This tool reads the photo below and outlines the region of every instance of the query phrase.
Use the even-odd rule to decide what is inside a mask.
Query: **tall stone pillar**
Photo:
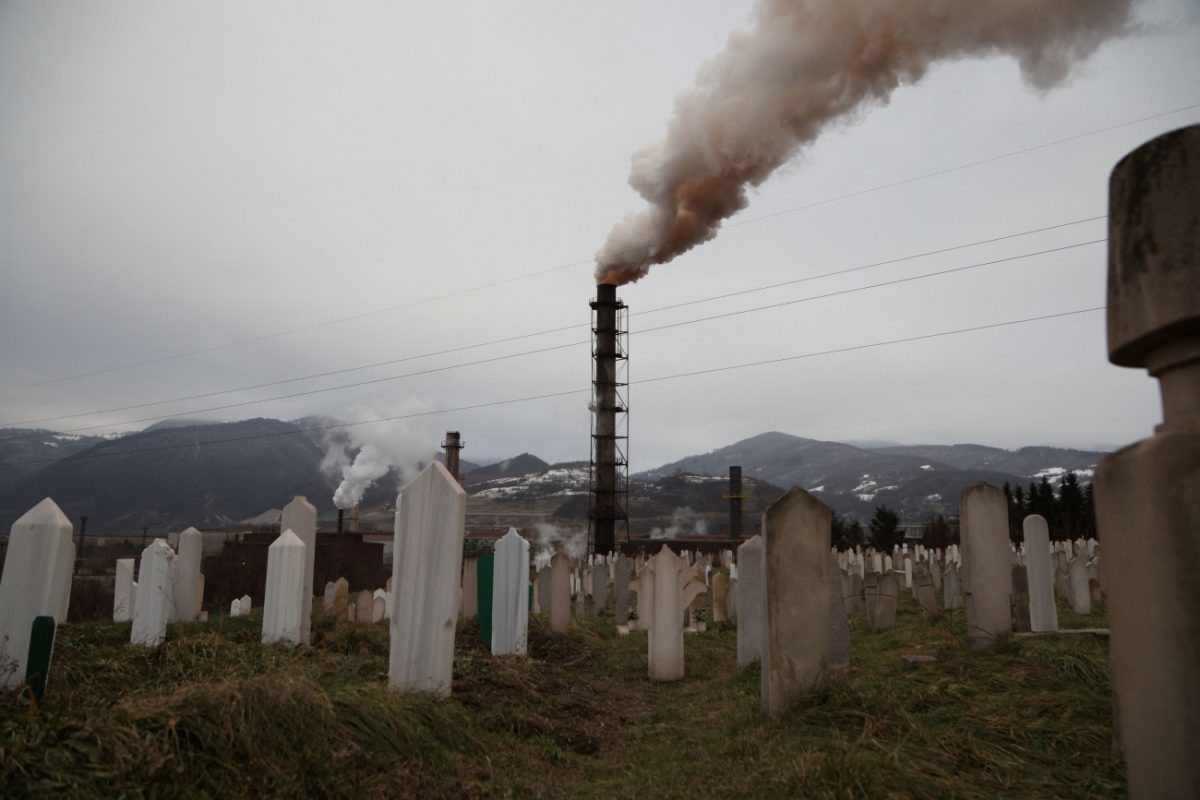
[[[1106,457],[1094,477],[1097,519],[1104,550],[1104,581],[1109,603],[1113,673],[1130,793],[1133,798],[1192,798],[1200,785],[1200,585],[1195,572],[1200,553],[1200,125],[1162,135],[1132,152],[1115,167],[1110,180],[1108,314],[1109,359],[1118,366],[1146,369],[1160,384],[1164,418],[1155,435]]]

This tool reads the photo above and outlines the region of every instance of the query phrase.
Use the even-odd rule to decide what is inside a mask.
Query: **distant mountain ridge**
[[[1056,484],[1067,471],[1075,472],[1087,483],[1104,453],[1047,447],[1027,447],[1013,451],[973,444],[893,446],[868,448],[804,438],[779,432],[767,432],[707,453],[688,457],[636,475],[641,480],[656,480],[673,474],[726,475],[730,465],[742,465],[744,474],[782,487],[801,486],[821,498],[836,511],[867,519],[876,505],[888,505],[909,519],[956,511],[957,498],[962,489],[977,481],[1024,486],[1045,476]]]
[[[0,429],[0,531],[44,497],[53,497],[73,519],[87,513],[91,532],[179,529],[188,525],[219,526],[256,517],[302,493],[324,513],[332,513],[332,493],[338,479],[320,471],[325,450],[331,442],[351,450],[349,438],[336,419],[311,417],[289,422],[264,418],[225,423],[161,425],[113,438],[70,435],[35,429]],[[802,486],[839,512],[869,519],[876,505],[887,505],[912,522],[934,513],[954,513],[960,490],[977,481],[1026,485],[1045,476],[1055,484],[1070,470],[1087,483],[1103,452],[1031,446],[1012,451],[974,444],[857,446],[768,431],[707,453],[690,456],[635,475],[631,483],[631,514],[669,514],[671,503],[715,513],[722,505],[728,466],[738,464],[765,504],[778,487]],[[551,464],[528,452],[483,467],[463,460],[460,467],[468,493],[483,499],[528,503],[544,499],[570,517],[586,516],[588,469],[587,461]],[[394,501],[402,478],[393,470],[366,491],[364,507],[379,507]],[[680,480],[681,476],[708,476],[701,480]],[[221,441],[220,446],[202,446],[207,441]]]

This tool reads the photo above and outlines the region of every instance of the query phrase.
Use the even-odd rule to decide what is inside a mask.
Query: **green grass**
[[[895,630],[871,634],[860,614],[852,616],[851,667],[779,720],[768,723],[759,712],[759,672],[735,670],[736,631],[727,625],[686,639],[687,678],[680,682],[654,685],[646,677],[644,633],[619,638],[603,623],[587,620],[562,637],[549,632],[542,619],[531,620],[530,660],[493,658],[479,646],[474,622],[460,625],[452,699],[394,695],[386,690],[387,629],[318,622],[311,646],[290,652],[260,646],[257,616],[172,627],[167,643],[153,650],[128,646],[128,625],[82,623],[61,628],[45,703],[33,710],[26,695],[0,696],[0,797],[228,797],[295,796],[362,797],[708,797],[1111,797],[1125,794],[1122,763],[1111,754],[1111,707],[1106,640],[1089,636],[1015,641],[991,652],[966,652],[962,614],[926,623],[911,598],[903,595]],[[1104,627],[1102,614],[1079,617],[1060,607],[1062,627]],[[902,654],[933,654],[935,662],[905,668]]]

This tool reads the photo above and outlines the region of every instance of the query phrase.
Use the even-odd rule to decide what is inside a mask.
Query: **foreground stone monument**
[[[389,686],[394,691],[431,693],[448,696],[451,688],[455,627],[457,621],[464,534],[466,493],[458,482],[440,462],[433,462],[399,493],[395,515],[393,558],[393,606],[390,623]]]
[[[139,590],[137,595],[130,641],[136,645],[156,647],[165,639],[166,628],[174,607],[174,569],[175,553],[164,539],[156,539],[152,544],[143,550],[138,575]]]
[[[743,669],[762,659],[762,616],[763,610],[762,587],[763,568],[762,563],[762,535],[756,535],[743,542],[737,549],[738,578],[737,587],[738,604],[737,649],[738,667]]]
[[[1011,636],[1011,551],[1009,541],[1007,500],[1002,490],[989,484],[980,482],[965,489],[960,496],[960,532],[964,570],[963,575],[967,617],[967,644],[970,649],[988,649]]]
[[[1052,632],[1058,629],[1057,609],[1054,596],[1054,570],[1050,552],[1048,525],[1043,517],[1035,514],[1027,516],[1023,521],[1023,526],[1029,599],[1030,630],[1034,632]]]
[[[1164,418],[1153,436],[1102,459],[1094,479],[1097,517],[1104,553],[1103,578],[1110,620],[1112,673],[1131,798],[1193,798],[1200,787],[1200,589],[1195,570],[1200,549],[1200,331],[1200,125],[1162,135],[1132,152],[1115,167],[1110,180],[1108,314],[1109,360],[1119,366],[1147,369],[1160,385]]]
[[[830,623],[829,593],[830,569],[831,510],[800,487],[795,487],[768,507],[764,515],[763,554],[763,622],[762,705],[768,717],[777,717],[824,680],[828,670]]]
[[[52,499],[46,498],[15,522],[10,531],[8,548],[0,583],[0,689],[20,687],[25,680],[32,626],[38,616],[52,616],[57,624],[66,619],[75,548],[71,540],[72,524]]]
[[[528,624],[530,545],[513,527],[497,542],[494,558],[494,575],[492,583],[491,614],[491,651],[493,655],[526,655]]]
[[[132,618],[134,595],[134,573],[135,559],[117,559],[114,586],[113,622],[129,622]]]
[[[311,637],[312,599],[314,595],[314,583],[317,521],[318,515],[315,506],[307,501],[306,496],[297,496],[281,510],[280,531],[290,530],[305,545],[305,561],[303,573],[303,585],[301,593],[304,600],[300,632],[300,642],[306,644],[310,643]]]
[[[688,567],[669,547],[663,546],[659,553],[649,560],[639,575],[639,599],[645,593],[647,612],[646,624],[648,633],[648,671],[652,681],[671,681],[683,679],[684,673],[683,613],[693,601],[707,590],[701,571],[695,567]]]
[[[311,609],[311,599],[304,596],[304,574],[307,546],[291,529],[287,529],[269,546],[263,611],[262,642],[266,644],[278,644],[290,647],[298,645],[303,641],[302,630],[305,606]]]
[[[203,595],[203,577],[201,573],[203,534],[194,527],[189,527],[179,535],[175,564],[174,611],[174,619],[183,622],[193,622],[201,610]]]
[[[571,588],[571,572],[569,559],[565,554],[557,553],[552,558],[550,566],[549,593],[549,615],[551,629],[558,633],[565,633],[569,630],[570,620]]]

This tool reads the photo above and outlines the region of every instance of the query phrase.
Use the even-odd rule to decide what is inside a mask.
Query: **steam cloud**
[[[681,533],[694,533],[700,535],[707,534],[707,522],[691,508],[686,507],[678,507],[673,511],[671,524],[667,528],[657,527],[653,528],[649,535],[651,539],[674,539]]]
[[[585,554],[587,547],[587,530],[583,528],[564,528],[551,523],[538,523],[533,526],[532,542],[534,550],[534,564],[538,568],[548,565],[554,554],[561,553],[570,558],[580,558]]]
[[[832,124],[874,104],[885,104],[896,87],[919,81],[935,61],[1008,54],[1017,60],[1024,80],[1043,92],[1064,81],[1076,63],[1093,53],[1106,40],[1130,31],[1132,0],[758,0],[750,29],[732,34],[723,53],[700,69],[695,86],[679,96],[664,140],[634,155],[629,183],[650,205],[617,223],[596,258],[596,282],[622,284],[641,279],[654,264],[664,263],[716,236],[722,222],[748,205],[747,188],[758,186]]]
[[[403,481],[411,479],[436,451],[436,437],[411,420],[395,420],[343,429],[344,433],[327,437],[321,468],[325,475],[340,482],[334,494],[334,504],[341,509],[348,509],[360,503],[365,492],[392,469],[396,469]],[[363,422],[415,412],[416,407],[406,406],[384,412],[362,408],[353,410],[346,421]]]

